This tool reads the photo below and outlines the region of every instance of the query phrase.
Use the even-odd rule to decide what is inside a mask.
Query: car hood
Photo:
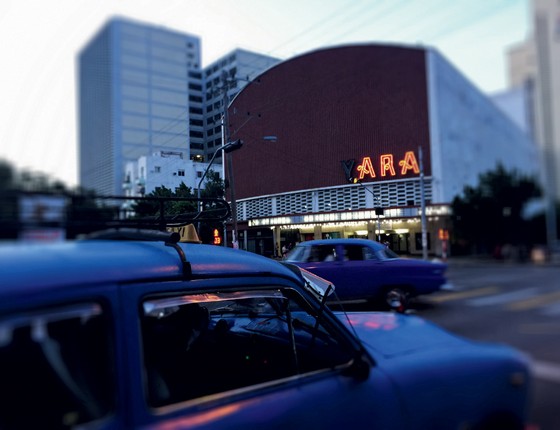
[[[386,358],[404,355],[436,348],[446,348],[466,345],[470,342],[447,332],[441,328],[427,321],[415,316],[384,312],[334,312],[337,316],[349,329],[355,333],[365,347],[372,353],[377,356],[381,355]]]

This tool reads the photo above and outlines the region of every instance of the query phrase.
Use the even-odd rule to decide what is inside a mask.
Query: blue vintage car
[[[123,240],[98,238],[51,244],[0,244],[0,427],[4,429],[72,429],[76,428],[213,429],[477,429],[522,428],[526,420],[531,382],[527,358],[509,347],[472,342],[455,336],[420,318],[393,313],[333,313],[323,303],[325,284],[295,267],[243,251],[193,243],[180,243],[175,233],[130,234]]]
[[[418,295],[429,294],[449,287],[445,275],[447,265],[443,263],[400,257],[383,244],[374,241],[362,239],[327,239],[323,240],[313,240],[300,243],[288,254],[286,260],[332,282],[336,287],[336,299],[342,301],[371,301],[380,302],[391,301],[396,295],[414,297]]]

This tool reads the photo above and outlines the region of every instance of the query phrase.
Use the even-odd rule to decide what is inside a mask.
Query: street
[[[531,420],[541,430],[560,430],[560,265],[515,264],[500,262],[480,262],[457,259],[449,261],[448,280],[456,287],[454,291],[444,291],[415,300],[411,305],[412,311],[422,317],[434,322],[452,332],[470,339],[503,343],[513,346],[531,356],[535,381]]]

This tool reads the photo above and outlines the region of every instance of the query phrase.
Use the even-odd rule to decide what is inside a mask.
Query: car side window
[[[287,293],[276,289],[246,292],[201,294],[151,299],[143,303],[142,328],[148,402],[153,408],[262,384],[272,383],[302,374],[323,369],[328,370],[348,363],[352,358],[348,348],[343,346],[339,338],[326,328],[306,306],[300,295],[292,291]]]
[[[374,250],[368,247],[363,247],[363,254],[364,260],[379,260],[379,259]]]
[[[331,245],[317,245],[311,247],[311,251],[307,260],[307,262],[321,262],[336,261],[336,247]]]
[[[358,261],[367,260],[370,255],[368,252],[368,248],[360,245],[344,245],[344,260],[349,261]]]
[[[0,391],[2,395],[0,405],[0,429],[37,428],[68,429],[96,421],[108,416],[115,409],[114,360],[109,318],[100,305],[95,303],[87,303],[42,310],[23,315],[3,316],[0,320]]]

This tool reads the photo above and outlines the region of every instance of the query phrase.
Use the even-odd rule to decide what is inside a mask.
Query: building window
[[[159,166],[155,166],[154,168],[154,172],[156,173],[160,173],[161,171],[161,167]]]
[[[197,178],[201,178],[202,177],[202,173],[203,172],[199,171],[197,173]]]
[[[184,177],[185,175],[185,171],[183,170],[178,170],[177,175],[180,176]]]

